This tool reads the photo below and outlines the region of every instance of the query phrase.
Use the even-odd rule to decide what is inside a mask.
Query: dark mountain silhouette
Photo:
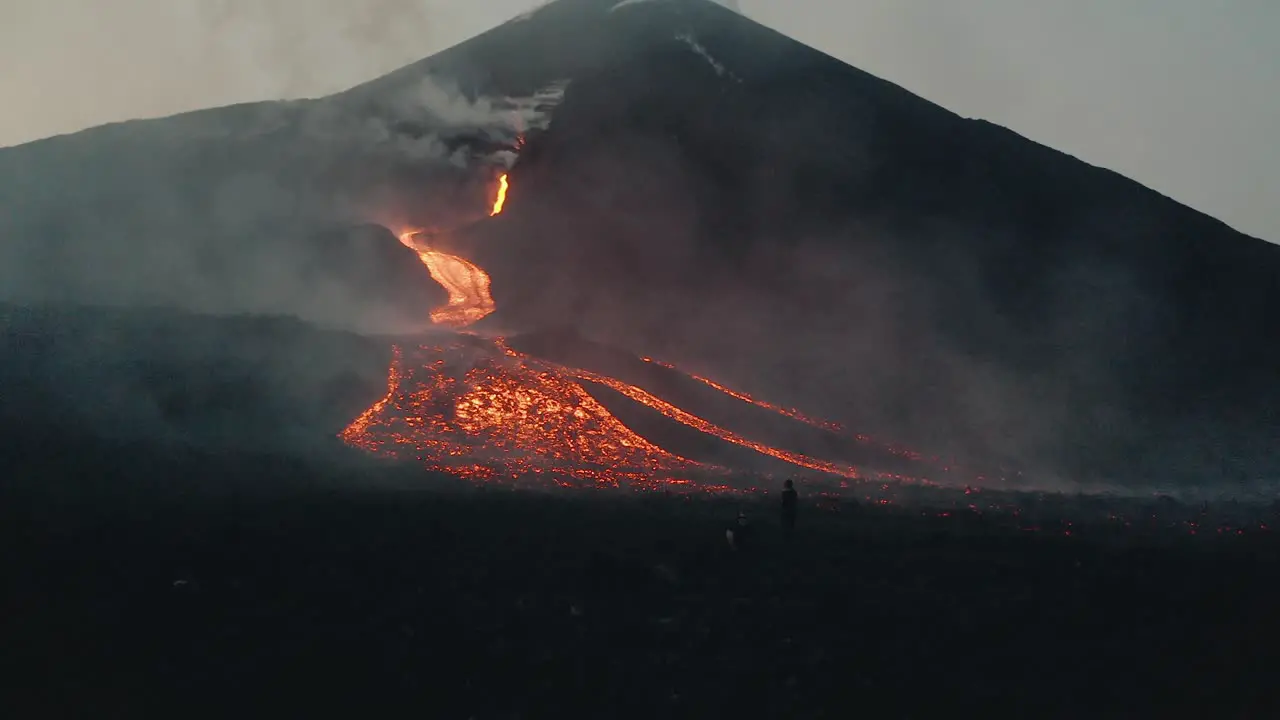
[[[308,288],[302,261],[316,233],[362,221],[449,227],[472,213],[518,132],[525,134],[505,212],[454,235],[449,245],[489,271],[499,312],[490,322],[514,330],[568,325],[589,338],[671,361],[769,399],[915,446],[1056,478],[1148,483],[1258,484],[1277,476],[1280,390],[1280,250],[1134,183],[986,123],[961,117],[705,0],[561,0],[413,65],[322,101],[242,106],[103,128],[0,151],[0,292],[16,299],[167,303],[204,309],[258,309],[318,316],[278,286]],[[321,252],[307,260],[340,274],[347,263]],[[373,290],[350,301],[378,312]],[[554,106],[549,127],[528,123]],[[509,107],[485,97],[526,98]],[[443,104],[438,89],[457,90]]]

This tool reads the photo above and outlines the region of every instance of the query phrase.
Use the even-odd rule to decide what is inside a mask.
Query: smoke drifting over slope
[[[343,252],[395,253],[397,246],[385,238],[356,242],[367,251],[327,244],[338,254],[323,258],[326,244],[314,238],[386,216],[448,213],[453,206],[485,195],[490,178],[476,175],[476,167],[509,165],[513,156],[509,149],[518,132],[545,124],[546,109],[563,89],[555,85],[524,98],[468,96],[452,81],[422,77],[371,108],[335,102],[268,103],[197,112],[166,119],[114,125],[0,151],[0,182],[5,188],[0,224],[0,300],[170,305],[212,312],[287,312],[315,321],[350,326],[368,288],[329,287],[301,268],[344,265]],[[345,305],[352,311],[329,315],[317,309]],[[419,291],[402,284],[405,303]],[[387,322],[403,325],[406,317],[394,314]]]

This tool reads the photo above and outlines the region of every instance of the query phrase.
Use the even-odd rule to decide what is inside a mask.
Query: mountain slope
[[[575,78],[548,134],[531,143],[512,173],[514,191],[504,218],[478,229],[469,252],[492,273],[500,312],[515,326],[570,322],[591,336],[673,359],[757,392],[927,447],[981,453],[1062,475],[1140,476],[1152,482],[1261,478],[1277,469],[1267,447],[1277,437],[1275,368],[1280,348],[1270,328],[1280,316],[1280,251],[1139,185],[985,123],[962,118],[704,2],[638,4],[648,24],[617,21],[625,38],[645,36],[635,47],[618,40],[610,52],[628,57]]]
[[[0,405],[0,427],[8,440],[4,458],[23,457],[34,462],[71,454],[81,441],[99,438],[112,442],[159,442],[224,451],[300,451],[308,454],[337,449],[336,433],[383,391],[390,353],[384,342],[348,333],[321,330],[290,318],[205,316],[167,309],[63,307],[25,308],[0,303],[0,387],[4,387],[4,401]]]
[[[771,400],[934,452],[1024,468],[1050,478],[1167,483],[1260,483],[1280,473],[1272,446],[1279,435],[1280,251],[1130,181],[980,121],[967,120],[705,0],[560,0],[404,69],[321,101],[239,107],[104,128],[0,152],[1,289],[8,298],[163,302],[206,309],[261,309],[315,315],[304,298],[285,303],[235,278],[270,259],[273,270],[258,277],[307,283],[294,270],[323,228],[362,221],[447,227],[482,204],[495,168],[511,163],[513,137],[525,134],[506,211],[451,237],[450,246],[488,271],[499,310],[492,323],[514,330],[567,325],[596,340],[665,359]]]

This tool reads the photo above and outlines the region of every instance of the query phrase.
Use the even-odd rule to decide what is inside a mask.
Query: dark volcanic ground
[[[320,329],[291,318],[251,316],[207,316],[167,309],[134,309],[62,306],[24,307],[0,303],[0,434],[11,439],[0,451],[0,457],[17,457],[31,451],[16,434],[35,427],[42,430],[32,441],[48,444],[42,450],[55,457],[74,452],[74,445],[60,436],[182,441],[208,448],[225,448],[310,451],[329,440],[384,391],[391,344],[354,334]]]
[[[1193,712],[1219,717],[1268,717],[1280,708],[1272,677],[1280,634],[1273,620],[1280,547],[1270,532],[1187,535],[1186,526],[1120,531],[1103,521],[1061,523],[1079,511],[1068,499],[1040,519],[1041,533],[1017,529],[1010,518],[879,505],[820,507],[806,497],[795,543],[782,543],[770,504],[746,504],[759,532],[751,553],[731,555],[721,533],[739,505],[705,496],[548,496],[480,490],[355,459],[318,463],[251,455],[84,441],[72,457],[17,467],[0,489],[0,534],[4,547],[3,626],[7,717],[138,716],[168,709],[198,716],[261,707],[268,698],[293,713],[341,709],[445,717],[850,717],[914,717],[982,711],[988,717],[1171,717]],[[1193,510],[1161,507],[1160,517]]]

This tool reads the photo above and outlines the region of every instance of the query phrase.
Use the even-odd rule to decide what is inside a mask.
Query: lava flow
[[[385,395],[339,434],[348,444],[391,457],[417,460],[430,468],[470,479],[486,481],[540,477],[564,486],[584,482],[592,485],[649,487],[670,482],[686,484],[691,477],[700,476],[703,489],[723,489],[727,469],[681,457],[651,442],[620,421],[585,389],[590,384],[602,385],[686,427],[783,463],[846,479],[861,478],[858,468],[774,447],[716,425],[628,383],[601,374],[527,356],[510,348],[501,338],[484,338],[462,331],[445,342],[395,348]],[[430,312],[433,323],[461,330],[495,311],[488,273],[468,260],[432,249],[429,234],[411,230],[400,235],[401,242],[417,251],[432,277],[448,291],[448,304]],[[697,376],[689,376],[737,399],[830,430],[837,427],[756,399]],[[502,213],[509,185],[505,173],[500,178],[490,216]]]
[[[501,213],[504,207],[509,186],[508,175],[504,173],[498,179],[499,183],[496,196],[489,216],[495,216]]]
[[[418,251],[421,259],[433,279],[447,290],[448,297],[447,304],[430,312],[430,318],[435,324],[461,328],[474,323],[492,313],[496,308],[489,291],[490,277],[477,266],[459,257],[428,249]],[[401,235],[401,241],[413,248],[412,232]]]
[[[496,307],[490,293],[490,277],[481,268],[462,258],[434,250],[423,238],[425,234],[417,229],[399,233],[400,242],[417,252],[434,280],[446,289],[448,296],[446,305],[431,311],[430,316],[434,324],[460,328],[473,324],[492,313]],[[501,213],[505,204],[509,185],[508,176],[504,173],[498,179],[498,185],[490,216],[495,216]]]
[[[513,479],[550,472],[556,479],[586,481],[593,484],[646,483],[658,476],[672,478],[698,471],[701,466],[665,451],[627,428],[577,383],[535,359],[503,353],[497,342],[459,334],[448,344],[395,349],[386,395],[345,429],[340,436],[350,444],[382,455],[420,461],[430,468],[477,480]]]
[[[634,401],[653,409],[670,419],[732,444],[751,449],[763,455],[801,467],[850,479],[861,478],[858,469],[848,465],[826,461],[753,441],[675,406],[635,386],[590,371],[573,369],[567,371],[572,375],[581,379],[598,383],[610,388]]]

